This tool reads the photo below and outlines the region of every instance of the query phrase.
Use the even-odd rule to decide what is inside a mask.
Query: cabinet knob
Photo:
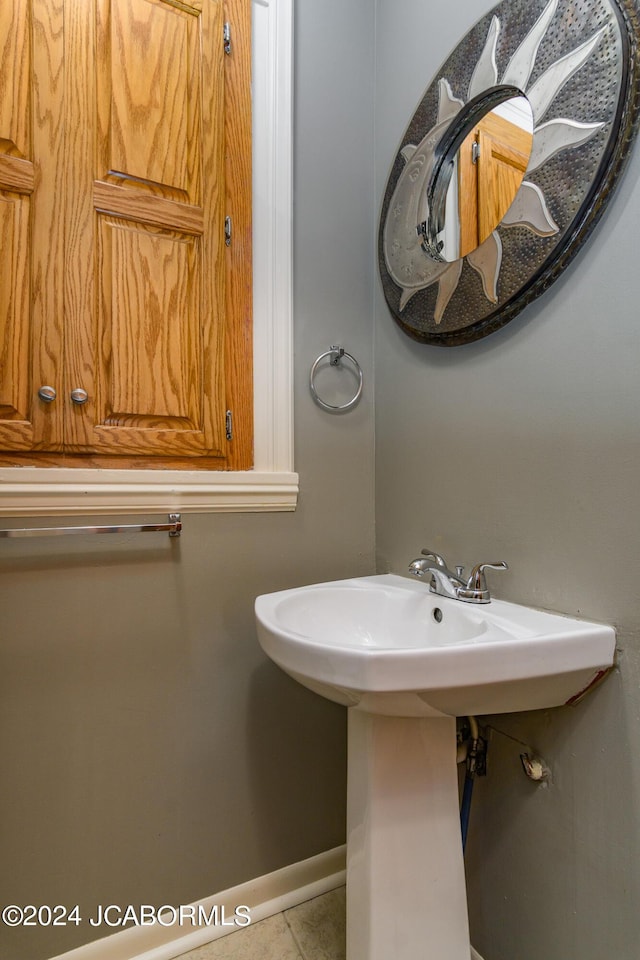
[[[84,389],[80,388],[72,389],[70,396],[72,401],[77,405],[81,405],[87,402],[88,398],[88,394]]]
[[[47,385],[43,385],[38,391],[38,395],[41,400],[46,403],[51,403],[56,399],[57,395],[55,388]]]

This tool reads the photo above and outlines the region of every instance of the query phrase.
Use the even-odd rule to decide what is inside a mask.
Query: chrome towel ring
[[[314,400],[322,409],[332,413],[345,411],[353,408],[360,398],[363,386],[363,372],[355,357],[341,347],[333,345],[328,351],[323,353],[316,359],[311,368],[309,384],[311,393]],[[358,386],[356,392],[352,398],[343,404],[337,405],[327,403],[318,395],[315,385],[315,379],[318,368],[322,361],[328,357],[331,366],[339,366],[342,359],[348,360],[353,366],[358,377]]]

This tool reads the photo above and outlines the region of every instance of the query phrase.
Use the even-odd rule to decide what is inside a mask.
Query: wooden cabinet
[[[533,137],[531,132],[520,127],[494,112],[490,112],[479,122],[460,147],[458,168],[460,208],[460,257],[465,256],[477,248],[496,228],[511,205],[523,179],[529,159]]]
[[[0,4],[0,447],[0,464],[247,469],[252,460],[250,1],[244,0],[16,0]],[[52,387],[56,398],[46,403],[38,394],[41,387]],[[226,243],[225,221],[231,225],[231,243]],[[230,51],[223,35],[229,23]]]

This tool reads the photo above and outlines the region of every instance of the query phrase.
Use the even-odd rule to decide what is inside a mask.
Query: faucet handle
[[[508,564],[502,561],[491,563],[482,563],[473,567],[465,589],[460,591],[460,595],[467,599],[482,603],[490,602],[490,595],[484,572],[486,568],[501,570],[508,570]]]
[[[447,569],[447,564],[443,557],[437,553],[426,548],[423,548],[420,553],[428,559],[433,561],[440,567],[445,570]]]

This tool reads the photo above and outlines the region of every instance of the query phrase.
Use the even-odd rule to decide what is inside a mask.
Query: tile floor
[[[345,911],[346,907],[345,888],[342,887],[228,935],[181,956],[178,960],[345,960]]]

